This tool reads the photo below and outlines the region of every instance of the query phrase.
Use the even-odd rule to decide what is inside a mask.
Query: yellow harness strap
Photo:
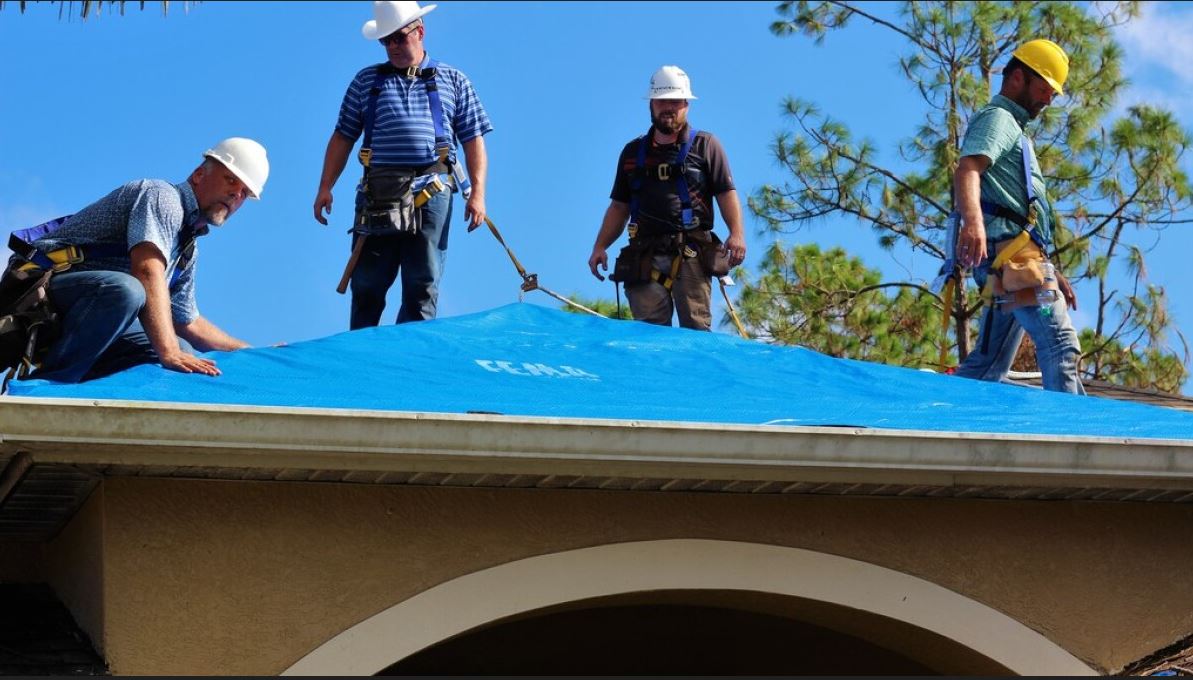
[[[957,284],[955,277],[951,276],[946,281],[942,296],[942,320],[941,325],[942,337],[940,343],[940,350],[938,364],[940,372],[944,372],[946,368],[946,364],[949,346],[948,339],[948,329],[955,288]]]
[[[651,270],[651,277],[652,281],[657,282],[670,292],[676,278],[684,255],[682,250],[673,258],[669,275],[666,275],[654,269]]]
[[[1001,269],[1010,259],[1031,242],[1031,237],[1029,231],[1022,231],[997,256],[991,264],[991,270]],[[988,277],[981,294],[984,301],[989,302],[993,299],[993,279]]]
[[[69,245],[45,254],[54,264],[53,269],[56,273],[69,269],[72,265],[77,264],[83,261],[83,255],[81,250],[77,246]],[[19,267],[17,271],[27,271],[41,269],[38,265],[32,262],[27,262]]]

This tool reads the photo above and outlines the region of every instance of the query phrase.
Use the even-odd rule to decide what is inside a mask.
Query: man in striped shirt
[[[354,77],[343,99],[338,120],[327,146],[314,212],[316,220],[325,226],[332,209],[332,189],[345,167],[351,150],[362,133],[368,138],[369,100],[373,90],[377,89],[368,169],[399,168],[415,175],[412,192],[417,193],[437,176],[445,184],[452,187],[451,164],[457,162],[455,146],[461,145],[473,189],[465,205],[465,218],[472,227],[484,222],[487,159],[483,138],[493,127],[468,78],[461,71],[442,63],[432,63],[424,46],[426,28],[421,18],[437,6],[420,7],[416,1],[401,2],[373,2],[375,18],[361,29],[366,39],[377,39],[387,53],[387,62],[397,73],[380,71],[386,64],[367,66]],[[415,234],[371,234],[352,273],[351,330],[379,325],[387,293],[400,272],[402,280],[402,301],[396,323],[431,319],[436,316],[439,283],[444,267],[452,208],[450,191],[434,195],[421,209],[421,229]],[[451,150],[442,161],[436,147],[436,122],[427,80],[433,80],[441,106],[441,127]],[[365,199],[358,185],[356,208],[362,210]],[[353,243],[366,235],[355,233]]]

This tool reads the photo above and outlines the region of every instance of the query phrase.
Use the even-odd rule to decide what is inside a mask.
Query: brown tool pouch
[[[724,248],[720,239],[714,232],[703,232],[709,235],[709,241],[699,240],[695,241],[700,253],[700,261],[706,275],[714,278],[718,278],[729,274],[730,266],[728,249]]]
[[[364,185],[364,204],[358,210],[354,232],[370,235],[412,235],[418,233],[422,226],[422,211],[415,205],[415,196],[412,188],[415,175],[408,170],[382,167],[368,170]]]
[[[629,244],[622,248],[615,261],[613,271],[608,278],[626,286],[651,280],[653,249],[643,242],[632,240]]]
[[[1033,242],[1029,241],[1026,245],[1022,246],[1003,266],[997,274],[999,284],[1004,292],[1013,293],[1017,291],[1036,288],[1044,285],[1046,280],[1045,269],[1047,258],[1041,249]],[[995,245],[995,256],[999,255],[1006,248],[1014,242],[1009,240]]]

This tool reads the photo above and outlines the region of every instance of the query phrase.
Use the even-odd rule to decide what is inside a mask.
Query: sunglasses
[[[400,43],[405,42],[409,35],[417,31],[421,24],[422,23],[417,23],[406,29],[397,31],[379,39],[379,42],[384,45],[387,45],[391,43]]]

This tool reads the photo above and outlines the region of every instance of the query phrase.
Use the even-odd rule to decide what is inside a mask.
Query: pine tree
[[[923,102],[923,122],[898,148],[906,168],[880,163],[874,143],[855,139],[849,128],[806,101],[789,99],[784,110],[792,128],[777,135],[772,149],[789,178],[760,188],[750,197],[749,206],[775,234],[805,228],[832,215],[871,227],[883,247],[905,246],[943,261],[946,217],[952,209],[951,178],[967,120],[997,92],[999,72],[1019,44],[1033,38],[1048,38],[1063,46],[1071,59],[1065,97],[1046,109],[1029,127],[1055,211],[1057,258],[1071,280],[1090,280],[1098,289],[1098,299],[1080,301],[1096,313],[1096,327],[1083,332],[1083,378],[1177,391],[1186,378],[1189,349],[1167,315],[1163,288],[1147,283],[1145,256],[1167,226],[1193,220],[1193,187],[1179,165],[1191,140],[1170,112],[1152,106],[1134,106],[1115,119],[1113,107],[1127,86],[1121,72],[1122,54],[1111,30],[1139,14],[1138,3],[1002,2],[904,2],[895,20],[876,14],[882,7],[866,3],[801,1],[780,3],[772,31],[778,36],[801,35],[822,42],[830,32],[849,29],[861,19],[866,25],[855,30],[893,31],[907,45],[898,65]],[[953,323],[958,360],[967,355],[981,308],[975,291],[960,282],[949,314]],[[887,282],[923,294],[921,281]],[[897,314],[914,314],[930,305],[892,309]],[[938,272],[919,272],[926,281]]]

